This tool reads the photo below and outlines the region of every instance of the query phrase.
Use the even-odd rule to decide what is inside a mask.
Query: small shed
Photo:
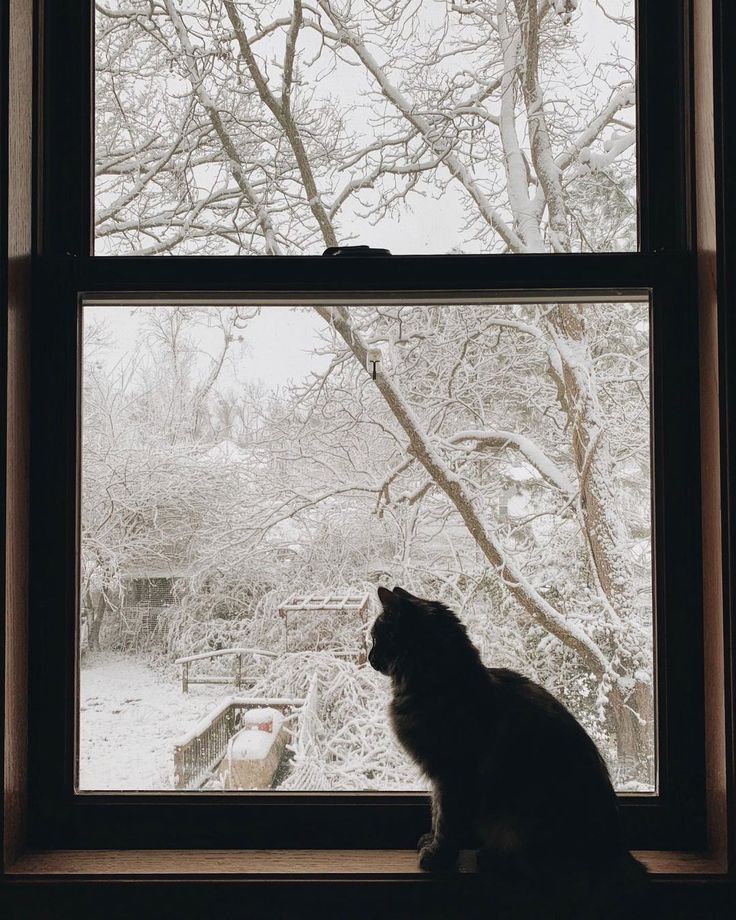
[[[176,602],[177,575],[168,565],[150,565],[149,566],[129,567],[121,574],[121,596],[118,611],[118,643],[125,649],[144,647],[152,638],[159,620]]]
[[[291,594],[279,607],[279,615],[284,619],[286,651],[329,651],[342,656],[353,658],[362,664],[367,658],[367,635],[370,610],[370,596],[368,592],[352,589],[336,589],[325,593]]]

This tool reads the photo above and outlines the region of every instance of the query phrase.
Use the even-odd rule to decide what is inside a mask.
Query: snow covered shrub
[[[161,653],[170,658],[244,645],[248,641],[251,621],[263,596],[268,594],[270,586],[245,575],[241,579],[229,578],[218,572],[203,581],[191,581],[176,607],[170,609],[161,621]]]
[[[394,741],[388,719],[388,681],[370,667],[323,652],[284,654],[272,661],[252,690],[253,695],[274,696],[305,696],[314,684],[313,736],[311,744],[304,749],[299,746],[299,726],[296,720],[292,742],[293,768],[279,788],[286,790],[343,790],[424,788],[421,777]]]

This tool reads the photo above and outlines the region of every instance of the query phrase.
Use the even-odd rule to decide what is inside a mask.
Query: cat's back
[[[512,670],[500,668],[487,668],[493,691],[496,728],[494,743],[504,745],[510,759],[516,762],[513,769],[519,769],[519,758],[529,770],[545,771],[549,774],[575,775],[579,783],[581,774],[586,774],[594,781],[605,787],[610,787],[607,769],[595,744],[577,720],[557,698],[542,686]]]
[[[539,684],[517,672],[506,668],[486,668],[493,695],[497,702],[495,707],[500,713],[508,718],[527,720],[538,729],[548,726],[549,731],[571,733],[576,736],[588,738],[582,727],[564,705],[551,693]]]
[[[517,800],[521,808],[534,816],[535,823],[560,826],[562,820],[571,835],[583,839],[605,839],[613,850],[619,850],[621,845],[616,798],[605,763],[591,738],[563,704],[544,688],[514,671],[491,668],[487,671],[493,684],[496,701],[493,734],[489,739],[488,758],[498,788],[504,789],[504,795]]]

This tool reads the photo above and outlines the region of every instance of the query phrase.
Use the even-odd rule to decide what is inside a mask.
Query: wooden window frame
[[[68,580],[76,551],[73,534],[47,541],[39,536],[45,521],[70,522],[75,496],[38,478],[49,471],[48,456],[59,456],[66,485],[76,483],[76,365],[79,297],[83,294],[139,295],[256,296],[275,295],[269,260],[248,256],[249,287],[242,291],[243,263],[233,259],[200,259],[201,267],[181,270],[192,258],[91,258],[84,249],[90,238],[91,218],[81,209],[69,218],[64,202],[91,199],[84,153],[89,150],[90,128],[58,103],[87,85],[85,62],[65,62],[69,82],[63,88],[47,80],[62,65],[58,55],[85,39],[75,12],[59,14],[60,4],[12,0],[1,21],[8,64],[1,77],[8,144],[3,153],[3,254],[7,253],[7,318],[4,355],[7,405],[5,507],[4,873],[9,877],[61,876],[296,877],[404,878],[418,875],[412,850],[385,849],[388,837],[409,848],[425,818],[425,803],[393,800],[381,814],[383,831],[375,833],[377,799],[372,797],[364,837],[369,850],[355,850],[353,833],[340,832],[363,808],[354,798],[317,806],[333,813],[326,826],[339,855],[315,851],[308,830],[292,836],[288,850],[273,852],[243,849],[248,840],[223,842],[222,835],[204,832],[191,848],[141,849],[141,830],[155,843],[165,813],[153,797],[73,797],[74,821],[83,822],[101,805],[95,828],[126,815],[115,831],[120,844],[88,832],[83,846],[69,849],[69,815],[43,836],[37,820],[69,805],[69,774],[46,796],[33,783],[33,739],[27,731],[50,701],[42,678],[48,660],[38,656],[37,642],[47,638],[72,661],[74,638],[58,626],[27,615],[55,572]],[[680,352],[685,360],[683,398],[699,416],[702,540],[703,656],[694,667],[703,670],[703,696],[695,695],[704,741],[694,747],[704,766],[703,799],[694,789],[692,813],[682,826],[668,826],[645,857],[662,875],[718,876],[729,869],[728,821],[733,759],[728,732],[733,712],[728,612],[732,610],[732,491],[733,435],[723,398],[731,394],[726,357],[728,273],[716,243],[726,238],[726,153],[714,154],[714,74],[719,111],[725,109],[727,81],[713,64],[713,26],[718,68],[724,68],[727,4],[721,0],[677,3],[684,27],[674,39],[691,62],[654,117],[648,106],[645,80],[639,118],[675,136],[689,137],[694,126],[694,145],[675,143],[675,154],[640,176],[645,201],[667,201],[666,190],[680,189],[679,206],[646,215],[641,255],[446,257],[467,278],[465,290],[482,291],[491,264],[495,289],[518,297],[533,277],[535,289],[601,292],[636,286],[672,303],[687,299],[692,259],[698,262],[697,317],[682,313],[691,346],[700,335],[699,403],[692,349]],[[396,260],[386,265],[382,289],[375,286],[376,266],[336,265],[327,278],[320,259],[280,257],[280,296],[321,288],[332,296],[361,287],[368,293],[412,291]],[[446,287],[447,259],[414,257],[432,293]],[[666,76],[670,55],[657,59],[665,40],[651,42],[646,17],[639,38],[648,51],[648,72]],[[53,749],[69,758],[69,707],[55,724]],[[35,84],[34,60],[47,67],[43,106],[32,109],[29,87]],[[65,700],[73,700],[71,668],[50,689]],[[281,797],[299,826],[304,827],[303,801]],[[51,137],[56,141],[53,160],[37,156]],[[663,324],[662,335],[685,338],[681,326]],[[675,663],[692,655],[692,644],[666,659]],[[680,737],[677,750],[687,759],[685,739]],[[225,800],[228,811],[245,797]],[[265,797],[261,807],[273,809],[274,799]],[[640,164],[647,164],[644,133]],[[31,373],[31,357],[43,354]],[[62,302],[56,311],[41,305]]]

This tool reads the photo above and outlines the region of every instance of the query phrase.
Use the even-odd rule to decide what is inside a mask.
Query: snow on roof
[[[272,540],[286,541],[291,540],[297,541],[302,533],[300,526],[291,519],[286,518],[272,527],[270,532]],[[298,542],[295,548],[299,548]]]
[[[172,579],[181,576],[181,572],[176,569],[171,565],[167,565],[157,561],[153,561],[149,564],[143,562],[128,566],[121,572],[121,579],[148,579],[163,578]]]

